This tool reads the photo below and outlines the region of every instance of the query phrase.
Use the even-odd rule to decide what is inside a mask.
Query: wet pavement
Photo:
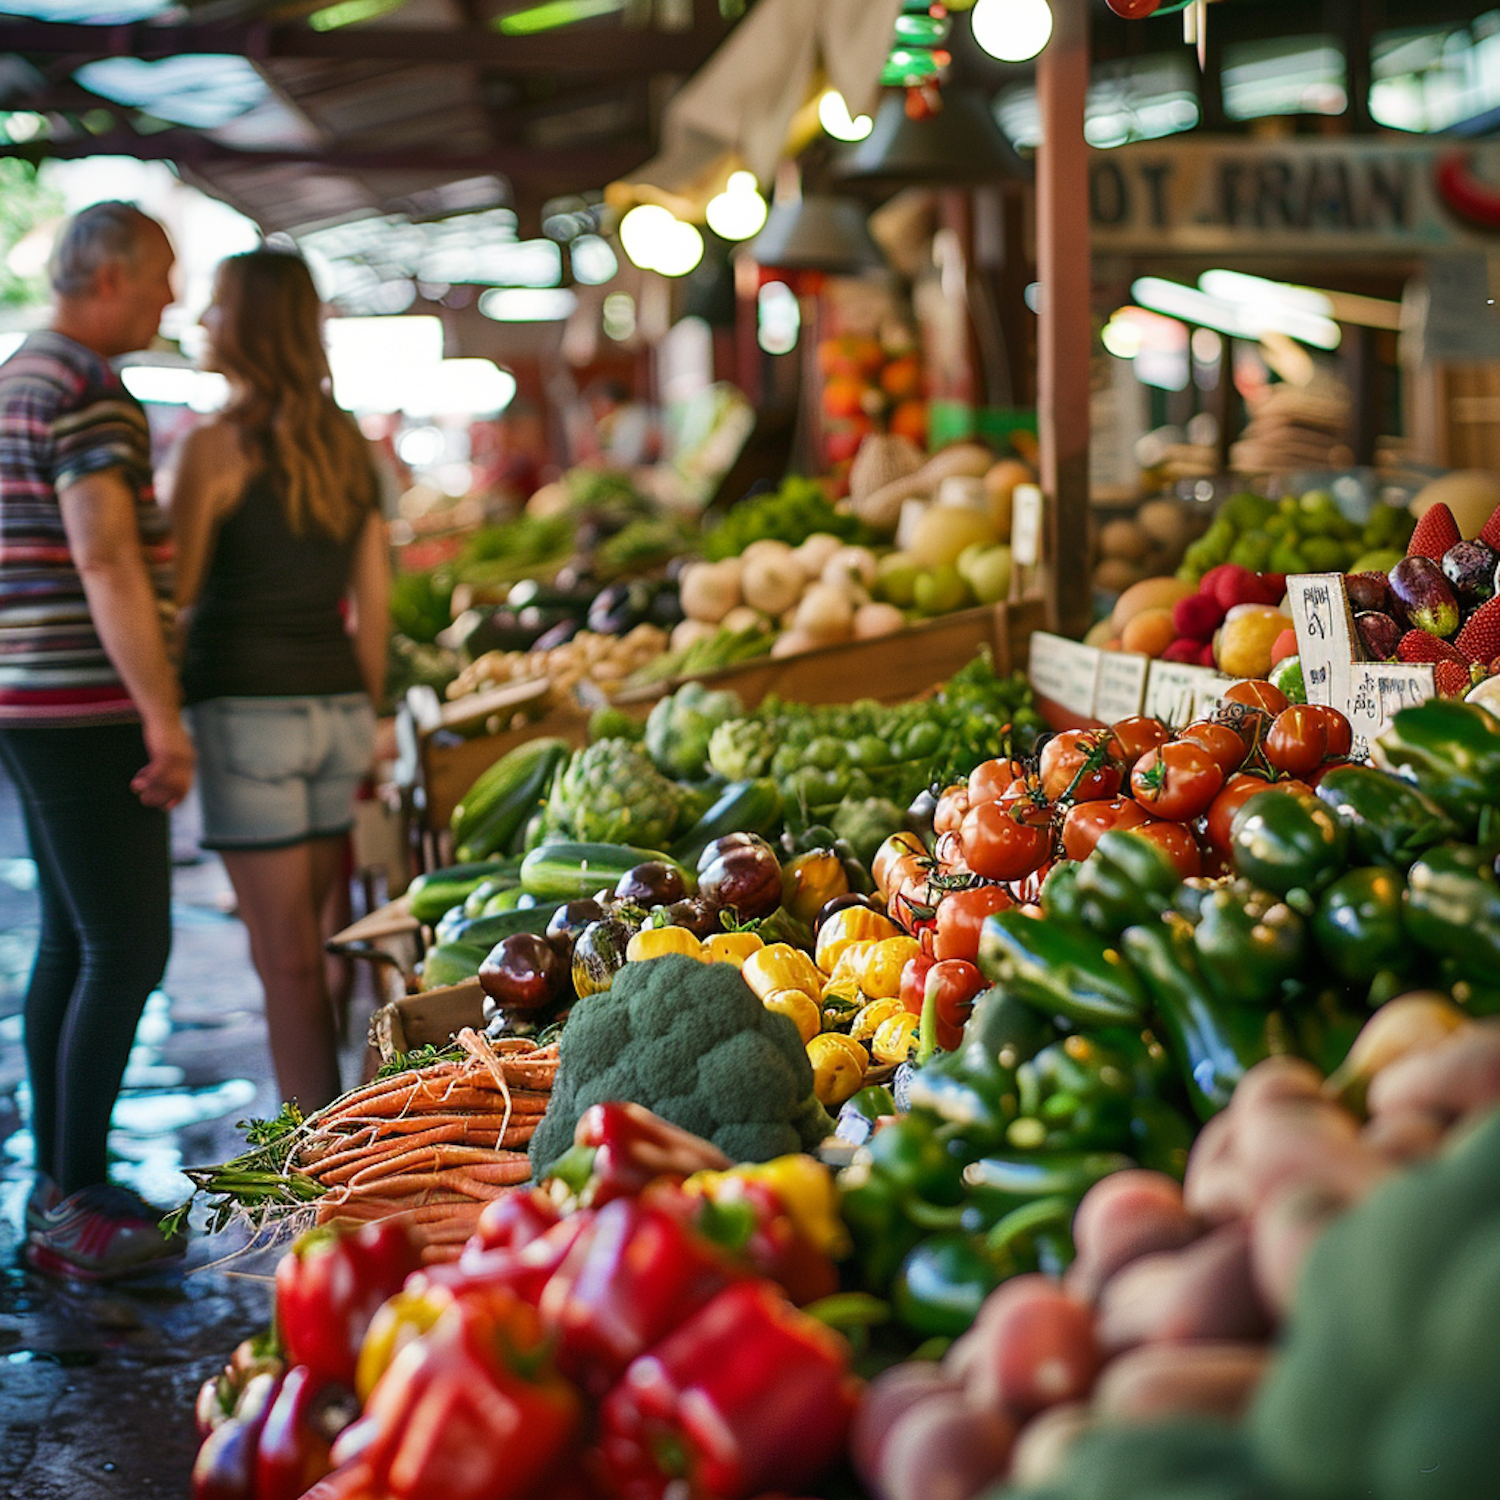
[[[24,1200],[30,1186],[30,1149],[20,1007],[36,933],[35,882],[13,789],[0,775],[0,1498],[19,1500],[90,1500],[124,1496],[185,1496],[196,1445],[191,1408],[198,1385],[221,1365],[236,1343],[268,1321],[273,1253],[226,1258],[243,1244],[233,1236],[193,1240],[182,1273],[105,1288],[58,1284],[27,1270],[20,1257]],[[110,1139],[114,1175],[164,1207],[181,1201],[191,1187],[178,1168],[225,1160],[241,1145],[235,1122],[276,1112],[260,996],[242,925],[229,913],[231,888],[217,858],[196,855],[191,806],[174,827],[174,942],[167,974],[141,1021]],[[350,1034],[361,1037],[373,998],[363,984],[355,997]],[[363,1048],[348,1049],[345,1082],[356,1079]]]

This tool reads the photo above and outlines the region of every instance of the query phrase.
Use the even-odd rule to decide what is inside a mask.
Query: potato
[[[1088,1302],[1096,1299],[1105,1282],[1130,1262],[1146,1254],[1181,1248],[1203,1234],[1203,1225],[1185,1210],[1181,1185],[1164,1173],[1133,1169],[1109,1175],[1090,1189],[1081,1202],[1072,1224],[1077,1257],[1065,1276],[1069,1291]]]
[[[1283,1318],[1289,1312],[1306,1255],[1328,1224],[1348,1206],[1342,1197],[1312,1183],[1292,1183],[1270,1196],[1257,1211],[1252,1222],[1251,1252],[1252,1270],[1258,1290],[1269,1308]]]
[[[1146,1342],[1188,1340],[1248,1340],[1266,1337],[1271,1325],[1251,1274],[1249,1225],[1238,1223],[1221,1226],[1183,1250],[1144,1256],[1127,1267],[1106,1286],[1100,1300],[1098,1334],[1105,1349],[1114,1353]]]
[[[1135,1421],[1157,1420],[1198,1415],[1237,1421],[1246,1411],[1269,1363],[1272,1352],[1264,1345],[1246,1342],[1205,1342],[1141,1345],[1110,1363],[1099,1381],[1093,1407],[1098,1416]]]
[[[1246,1182],[1240,1169],[1235,1134],[1235,1117],[1232,1107],[1211,1118],[1205,1125],[1190,1150],[1184,1180],[1184,1204],[1191,1214],[1210,1223],[1221,1223],[1247,1217],[1251,1209]]]
[[[1090,1391],[1103,1357],[1095,1335],[1093,1310],[1066,1291],[1058,1280],[1034,1273],[1010,1279],[988,1298],[972,1332],[973,1345],[965,1354],[966,1381],[969,1397],[981,1406],[1010,1409],[1024,1415],[1058,1403],[1079,1400]]]
[[[1450,1121],[1500,1102],[1500,1023],[1489,1021],[1467,1027],[1427,1050],[1408,1055],[1380,1071],[1369,1084],[1366,1104],[1372,1116],[1414,1109],[1432,1112]]]
[[[1235,1088],[1230,1108],[1238,1116],[1253,1107],[1286,1099],[1319,1099],[1324,1079],[1312,1064],[1302,1059],[1284,1055],[1269,1058],[1257,1064],[1248,1071]]]
[[[1075,1441],[1094,1425],[1095,1418],[1089,1404],[1077,1402],[1051,1407],[1028,1422],[1022,1430],[1013,1450],[1009,1478],[1011,1486],[1028,1488],[1049,1484],[1057,1478]]]
[[[1235,1130],[1238,1157],[1251,1205],[1259,1205],[1284,1186],[1301,1183],[1318,1186],[1351,1202],[1357,1201],[1389,1172],[1389,1165],[1360,1141],[1357,1122],[1342,1109],[1323,1100],[1294,1100],[1236,1112]]]
[[[1432,1111],[1416,1109],[1404,1109],[1396,1111],[1388,1111],[1370,1120],[1360,1132],[1362,1144],[1385,1160],[1398,1166],[1426,1159],[1437,1152],[1447,1134],[1447,1122],[1441,1115]]]
[[[931,1361],[909,1361],[892,1367],[870,1381],[854,1414],[850,1432],[850,1455],[856,1471],[873,1488],[876,1482],[886,1441],[898,1420],[918,1404],[938,1395],[952,1394],[961,1390],[960,1384],[942,1367]]]
[[[968,1500],[1001,1479],[1008,1466],[1017,1431],[1014,1420],[1001,1412],[969,1404],[960,1392],[933,1395],[907,1411],[892,1427],[882,1451],[879,1474],[874,1487],[883,1500]]]

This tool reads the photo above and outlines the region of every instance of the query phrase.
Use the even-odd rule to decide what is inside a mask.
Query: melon
[[[1194,595],[1198,591],[1195,585],[1173,578],[1162,577],[1146,579],[1126,589],[1120,596],[1111,615],[1111,622],[1116,632],[1122,632],[1126,624],[1137,614],[1148,609],[1171,609],[1179,600]]]
[[[1486,471],[1462,470],[1444,475],[1426,485],[1414,498],[1410,507],[1413,514],[1420,517],[1431,506],[1440,502],[1447,504],[1454,517],[1462,538],[1474,538],[1500,504],[1500,477]]]

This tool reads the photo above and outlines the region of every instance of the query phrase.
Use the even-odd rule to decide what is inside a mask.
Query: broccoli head
[[[703,776],[708,759],[710,737],[719,724],[738,719],[743,713],[743,704],[735,693],[727,690],[711,691],[698,682],[690,682],[654,705],[646,722],[645,747],[657,767],[667,774],[683,779],[694,779]]]
[[[646,848],[662,848],[669,841],[679,821],[679,794],[675,785],[657,770],[641,747],[625,739],[613,738],[598,741],[577,753],[554,782],[548,804],[548,826],[562,836],[582,841],[628,844]]]
[[[832,1131],[832,1123],[814,1095],[812,1067],[793,1022],[765,1008],[731,964],[707,964],[679,954],[625,964],[608,989],[584,997],[573,1007],[560,1041],[560,1064],[549,1106],[529,1145],[533,1174],[538,1180],[571,1145],[578,1119],[592,1103],[633,1101],[711,1141],[736,1160],[763,1160],[812,1148]]]

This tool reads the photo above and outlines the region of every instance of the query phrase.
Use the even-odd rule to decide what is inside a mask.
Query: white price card
[[[1143,706],[1150,658],[1137,653],[1118,651],[1101,651],[1092,717],[1107,725],[1140,714]]]
[[[1193,719],[1209,718],[1222,702],[1226,692],[1238,679],[1216,672],[1211,672],[1199,682],[1194,692]]]
[[[1355,650],[1353,621],[1342,574],[1307,574],[1289,576],[1286,584],[1308,702],[1340,708],[1348,695],[1349,672],[1359,653]]]
[[[1434,669],[1432,663],[1357,663],[1352,668],[1350,690],[1344,711],[1350,722],[1353,739],[1350,755],[1355,759],[1367,759],[1372,744],[1400,709],[1423,702],[1435,695]]]
[[[1221,675],[1210,668],[1189,664],[1156,660],[1151,662],[1147,679],[1144,713],[1175,727],[1182,727],[1198,716],[1200,698],[1208,692],[1221,693]]]
[[[1086,718],[1094,716],[1097,676],[1103,651],[1045,632],[1036,632],[1031,636],[1028,674],[1036,695],[1048,699],[1071,714]]]
[[[1035,484],[1019,484],[1013,491],[1011,543],[1013,564],[1024,567],[1036,565],[1040,559],[1043,505],[1043,492]]]

